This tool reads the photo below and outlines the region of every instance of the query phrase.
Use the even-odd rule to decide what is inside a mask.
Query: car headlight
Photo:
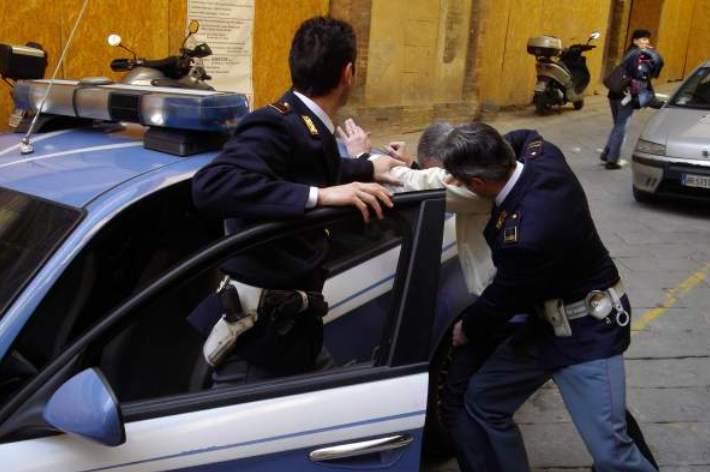
[[[666,156],[666,147],[665,145],[641,139],[640,138],[637,142],[635,150],[642,153]]]

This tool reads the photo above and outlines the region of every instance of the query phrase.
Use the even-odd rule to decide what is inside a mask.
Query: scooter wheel
[[[533,100],[535,107],[536,113],[539,115],[546,115],[549,110],[549,105],[546,98],[543,94],[535,94]]]
[[[584,104],[584,99],[576,101],[573,102],[573,106],[575,110],[580,110],[583,108]]]

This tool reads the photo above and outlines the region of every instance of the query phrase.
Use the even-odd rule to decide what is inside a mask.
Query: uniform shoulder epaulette
[[[291,111],[291,107],[288,102],[283,101],[283,102],[278,101],[270,104],[268,106],[274,109],[280,113],[282,114],[286,114],[290,112]]]

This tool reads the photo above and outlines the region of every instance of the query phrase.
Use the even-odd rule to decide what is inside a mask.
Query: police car
[[[216,155],[221,136],[246,112],[244,97],[230,93],[92,81],[27,81],[18,81],[13,91],[19,114],[42,109],[35,134],[26,142],[20,132],[0,137],[0,454],[3,471],[319,470],[367,469],[412,471],[418,469],[426,420],[431,439],[442,439],[436,394],[443,378],[453,320],[471,303],[456,256],[453,217],[445,216],[443,192],[424,192],[400,195],[383,220],[365,226],[356,210],[322,209],[311,212],[301,221],[271,222],[225,238],[222,223],[196,211],[191,200],[191,176]],[[325,343],[339,366],[325,371],[226,388],[210,389],[210,372],[201,354],[202,340],[186,321],[187,314],[219,284],[221,263],[234,254],[316,226],[329,230],[332,241],[325,295],[331,308],[326,318]]]

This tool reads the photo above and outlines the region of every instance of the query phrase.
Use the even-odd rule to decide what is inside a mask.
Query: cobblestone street
[[[604,145],[611,122],[606,97],[596,96],[587,98],[586,108],[576,112],[570,107],[546,117],[534,116],[531,108],[501,113],[490,123],[503,131],[521,128],[535,128],[562,149],[585,189],[600,233],[623,275],[633,308],[633,336],[631,348],[626,353],[628,406],[642,424],[645,435],[664,471],[710,471],[710,306],[710,207],[693,204],[666,203],[649,206],[635,203],[631,191],[631,171],[629,165],[619,171],[609,171],[599,164],[599,150]],[[539,471],[586,471],[592,462],[568,417],[555,386],[548,385],[529,400],[516,417],[523,430],[532,466]],[[630,154],[643,125],[655,110],[648,109],[635,114],[622,157],[630,161]],[[422,469],[427,472],[458,472],[454,460],[444,463],[428,463]],[[415,145],[418,134],[393,137],[402,138]],[[662,92],[670,92],[674,87],[664,86]]]

